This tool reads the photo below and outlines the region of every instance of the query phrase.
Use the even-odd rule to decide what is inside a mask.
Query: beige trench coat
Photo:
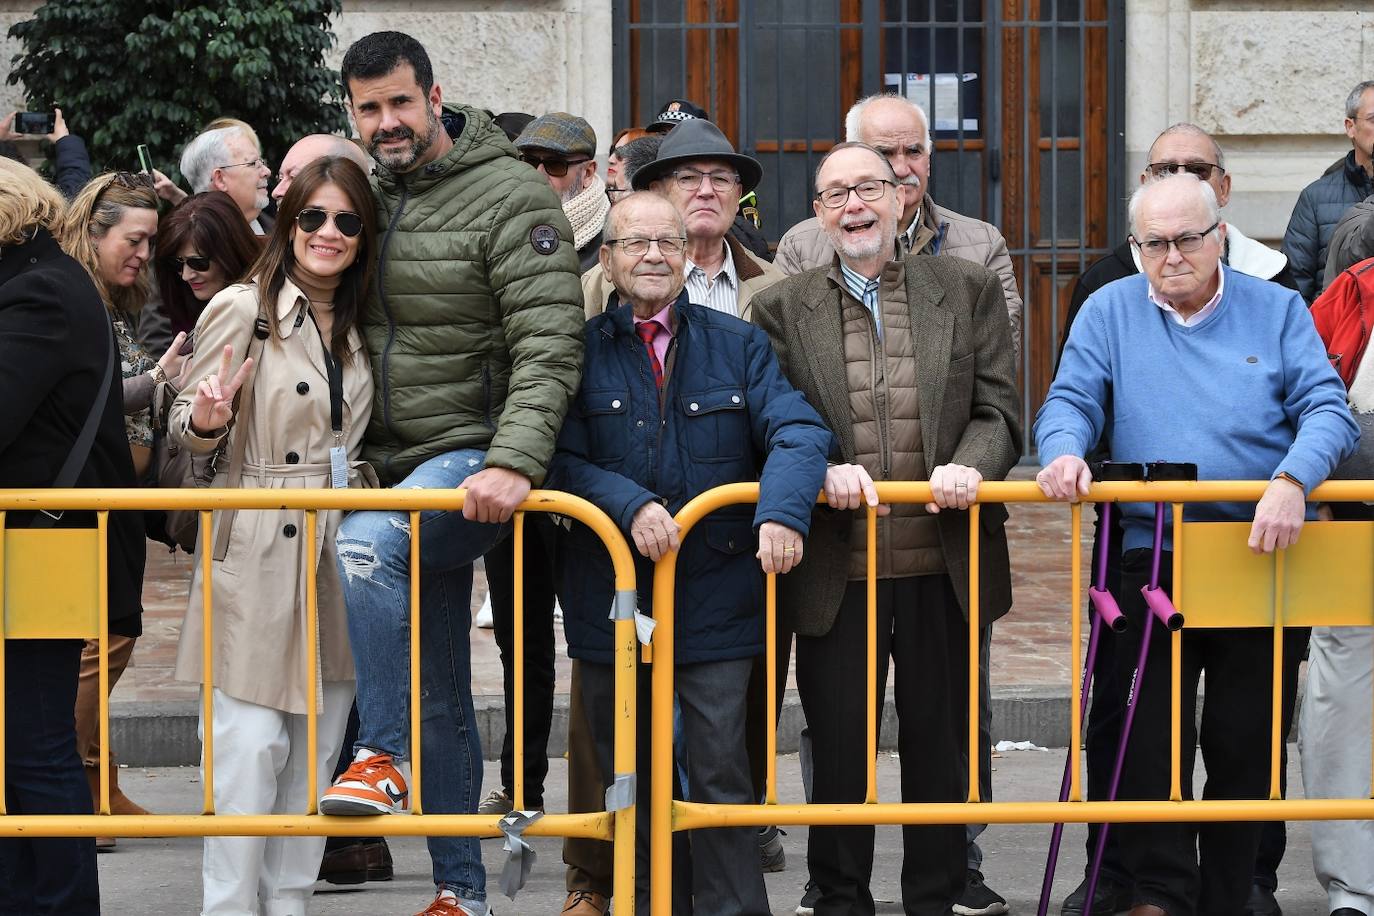
[[[214,686],[239,700],[302,715],[321,681],[353,680],[354,674],[333,544],[341,512],[319,512],[316,544],[306,545],[303,511],[241,511],[234,514],[226,557],[213,564]],[[233,436],[247,433],[242,487],[321,488],[329,487],[329,450],[333,442],[330,424],[329,388],[321,339],[306,311],[308,299],[288,280],[276,301],[278,331],[263,342],[260,359],[253,370],[254,398],[251,416],[233,426],[214,486],[225,486]],[[258,313],[257,286],[240,284],[224,289],[205,308],[195,330],[195,351],[185,378],[197,380],[218,371],[224,345],[233,345],[232,373],[242,364]],[[361,336],[349,333],[350,361],[343,367],[344,443],[352,466],[351,485],[363,485],[371,470],[357,459],[372,405],[373,382]],[[198,547],[188,610],[182,627],[175,678],[202,684],[203,620],[200,550],[214,548],[202,539]],[[318,668],[314,690],[308,683],[305,580],[305,562],[316,563],[318,596]],[[170,408],[169,433],[198,454],[214,451],[221,439],[200,437],[189,429],[192,383]]]

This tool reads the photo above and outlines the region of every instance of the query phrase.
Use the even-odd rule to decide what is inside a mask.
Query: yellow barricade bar
[[[0,490],[0,595],[6,598],[0,634],[8,638],[47,636],[53,623],[36,615],[34,601],[14,601],[15,577],[6,576],[7,564],[44,561],[24,553],[34,542],[19,545],[9,558],[5,549],[13,543],[3,532],[6,511],[97,511],[97,528],[37,531],[52,543],[64,542],[70,559],[72,543],[83,546],[96,573],[68,576],[63,584],[80,599],[68,619],[75,628],[63,635],[107,640],[108,606],[106,556],[109,511],[132,510],[199,510],[203,609],[203,814],[193,815],[110,816],[108,766],[101,765],[100,815],[0,816],[0,836],[410,835],[501,836],[497,816],[421,814],[419,553],[420,513],[426,510],[462,511],[466,490],[357,490],[206,489],[86,489]],[[319,789],[316,774],[318,712],[315,701],[308,704],[309,800],[304,814],[232,816],[214,814],[213,688],[214,684],[212,550],[212,511],[232,509],[304,512],[303,534],[312,544],[317,536],[319,510],[365,510],[408,513],[410,528],[411,679],[412,807],[416,817],[328,817],[316,814]],[[514,523],[516,543],[516,621],[523,620],[523,592],[520,580],[525,512],[559,513],[585,524],[607,546],[618,595],[635,595],[634,557],[616,525],[592,503],[564,492],[536,490],[518,508]],[[633,805],[612,813],[548,814],[525,829],[525,835],[579,837],[615,842],[614,892],[628,913],[633,910],[635,813]],[[616,681],[615,760],[616,773],[633,777],[635,764],[635,622],[630,618],[615,620]],[[318,614],[315,566],[306,565],[306,632],[308,696],[318,698]],[[100,668],[100,732],[102,761],[108,761],[109,727],[107,653],[102,650]],[[517,780],[523,773],[522,709],[516,709]],[[3,706],[0,702],[0,778],[4,766]],[[50,617],[54,605],[49,599],[39,609]],[[523,689],[517,689],[516,702],[523,702]],[[517,801],[523,794],[523,785],[517,783]],[[5,674],[0,652],[0,684]]]
[[[867,508],[867,788],[863,805],[778,805],[776,787],[776,691],[776,587],[773,575],[767,582],[768,780],[765,805],[724,806],[675,801],[671,794],[675,551],[656,563],[654,589],[656,664],[653,671],[651,885],[661,889],[672,885],[671,833],[680,830],[739,826],[853,824],[1016,823],[1374,818],[1374,800],[1279,800],[1282,640],[1284,626],[1374,624],[1374,567],[1367,561],[1374,550],[1374,523],[1307,523],[1296,546],[1264,557],[1251,554],[1246,545],[1249,523],[1185,523],[1188,502],[1258,502],[1268,481],[1103,482],[1094,484],[1082,502],[1172,503],[1174,605],[1185,614],[1188,627],[1272,627],[1274,661],[1270,799],[1250,801],[1181,801],[1181,630],[1171,633],[1171,788],[1168,802],[1084,802],[1080,780],[1082,594],[1081,501],[1069,506],[1072,542],[1070,802],[993,803],[980,801],[978,740],[980,595],[979,591],[980,503],[1051,503],[1034,482],[981,482],[977,502],[969,508],[968,705],[968,803],[888,804],[878,802],[876,780],[876,512]],[[727,506],[758,501],[758,484],[742,483],[717,487],[693,499],[676,514],[681,542],[707,514]],[[1312,491],[1311,501],[1374,501],[1374,481],[1331,481]],[[928,482],[878,482],[876,487],[880,503],[925,503],[933,498]],[[672,895],[658,892],[652,900],[653,916],[669,916]],[[1353,556],[1350,575],[1331,576],[1332,557]]]

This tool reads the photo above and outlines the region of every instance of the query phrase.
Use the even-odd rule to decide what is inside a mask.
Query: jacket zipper
[[[891,479],[891,457],[889,451],[888,431],[886,419],[888,399],[884,391],[886,387],[882,344],[878,334],[876,322],[870,312],[868,318],[873,332],[870,337],[871,371],[874,398],[875,422],[878,437],[880,466],[883,480]]]
[[[388,225],[379,254],[377,285],[380,303],[388,324],[388,336],[382,355],[381,379],[383,396],[383,419],[386,430],[394,439],[398,439],[392,420],[390,408],[391,388],[389,366],[389,356],[396,336],[397,326],[389,306],[384,279],[387,255],[389,244],[408,200],[408,189],[403,179],[398,177],[402,192],[396,209]],[[389,471],[390,458],[387,461]]]

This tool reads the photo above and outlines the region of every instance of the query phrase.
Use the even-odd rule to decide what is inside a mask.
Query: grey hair
[[[846,142],[864,142],[861,130],[861,122],[865,110],[872,102],[887,99],[903,102],[912,108],[921,122],[924,136],[922,142],[928,156],[933,154],[933,140],[931,136],[929,119],[924,109],[916,102],[895,93],[878,93],[861,99],[848,110],[845,119]]]
[[[230,152],[227,145],[231,137],[242,132],[238,127],[227,127],[201,133],[190,141],[184,148],[180,162],[180,171],[190,184],[193,194],[211,190],[210,180],[214,170],[229,164]]]
[[[879,151],[865,143],[858,141],[844,141],[833,146],[824,154],[816,168],[813,179],[813,186],[819,194],[819,178],[821,171],[829,158],[837,152],[846,149],[864,149],[875,155],[884,167],[894,185],[899,183],[890,162]]]
[[[1216,159],[1216,165],[1224,169],[1225,165],[1223,152],[1221,147],[1211,135],[1197,125],[1187,122],[1180,122],[1168,127],[1158,135],[1151,145],[1149,152],[1152,161],[1154,149],[1163,138],[1170,135],[1181,134],[1202,137],[1206,139],[1212,144]]]
[[[1215,192],[1209,183],[1187,173],[1166,175],[1159,178],[1153,178],[1141,184],[1131,195],[1128,205],[1128,217],[1132,233],[1139,236],[1140,230],[1138,222],[1139,210],[1144,197],[1153,189],[1168,182],[1187,181],[1192,183],[1207,210],[1209,223],[1217,223],[1220,219],[1220,209]]]
[[[1360,105],[1364,93],[1369,90],[1374,89],[1374,80],[1365,80],[1356,85],[1347,97],[1345,109],[1345,117],[1352,120],[1358,117]]]
[[[622,164],[622,169],[627,185],[632,182],[634,174],[646,165],[656,160],[664,135],[651,135],[622,144],[614,153]]]

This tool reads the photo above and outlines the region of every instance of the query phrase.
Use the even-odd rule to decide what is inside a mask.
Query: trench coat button
[[[636,422],[636,426],[639,427],[643,427],[645,422],[641,419]]]
[[[304,395],[308,393],[310,389],[309,383],[302,381],[296,386],[296,390],[299,395]]]
[[[298,453],[291,451],[286,454],[285,458],[286,464],[294,464],[298,463],[300,459]]]
[[[728,542],[728,548],[732,550],[735,548],[735,542],[732,538]]]
[[[699,403],[694,402],[689,405],[689,409],[694,412],[699,410]]]
[[[296,536],[297,532],[296,526],[292,524],[288,524],[283,527],[282,532],[285,537],[292,538]]]
[[[611,407],[614,409],[619,409],[621,405],[621,401],[618,399],[612,400]]]
[[[739,404],[741,400],[740,396],[734,394],[731,398],[732,403]]]

